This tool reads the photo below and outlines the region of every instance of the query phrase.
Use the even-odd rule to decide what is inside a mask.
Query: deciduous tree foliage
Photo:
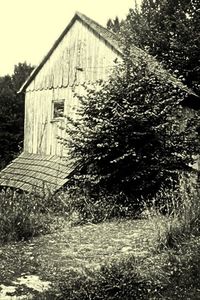
[[[0,107],[1,105],[0,114],[0,168],[4,167],[10,160],[14,158],[19,151],[22,146],[23,139],[24,117],[24,94],[17,94],[17,92],[30,73],[33,69],[33,67],[24,63],[20,63],[14,67],[14,74],[11,76],[7,75],[3,77],[0,77]]]
[[[117,74],[113,75],[107,83],[101,83],[97,92],[97,86],[87,88],[86,96],[78,96],[81,104],[79,111],[79,118],[77,122],[70,119],[70,127],[68,131],[70,138],[67,142],[71,157],[80,163],[75,173],[74,183],[78,192],[87,191],[91,197],[102,195],[119,195],[118,200],[123,202],[131,200],[133,204],[140,197],[154,194],[161,185],[168,183],[176,178],[176,171],[186,169],[189,163],[193,161],[192,157],[198,150],[197,134],[194,129],[195,123],[194,119],[186,119],[182,124],[184,111],[180,104],[184,97],[184,93],[176,89],[169,82],[163,82],[157,77],[149,72],[144,62],[142,62],[136,66],[126,57],[126,63],[117,69]]]
[[[165,67],[174,73],[198,94],[200,94],[200,21],[200,0],[143,0],[142,2],[141,9],[136,8],[130,10],[128,15],[121,30],[123,40],[130,45],[133,44],[147,51],[161,61]]]
[[[189,115],[181,104],[185,97],[184,93],[149,72],[144,60],[134,65],[129,56],[129,50],[132,45],[138,46],[155,57],[172,73],[200,95],[199,74],[200,56],[199,52],[200,40],[200,1],[180,0],[143,0],[141,9],[131,9],[121,28],[121,38],[125,46],[124,64],[112,78],[106,83],[102,83],[99,92],[96,86],[92,89],[87,89],[87,95],[79,98],[82,105],[79,114],[79,121],[69,120],[73,130],[69,130],[70,139],[67,143],[73,158],[79,161],[81,167],[75,172],[74,181],[77,190],[82,191],[87,190],[91,197],[100,195],[102,191],[106,195],[121,195],[117,198],[122,202],[127,198],[129,202],[144,196],[153,195],[160,187],[176,179],[177,170],[186,170],[189,164],[193,162],[193,155],[199,154],[199,139],[197,131],[198,123],[198,113],[193,111]],[[112,26],[111,22],[107,26]]]

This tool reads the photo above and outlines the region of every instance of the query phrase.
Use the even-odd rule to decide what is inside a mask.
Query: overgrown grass
[[[131,255],[106,262],[98,268],[90,268],[84,267],[81,269],[71,268],[57,278],[57,284],[54,285],[52,290],[34,299],[77,300],[81,299],[86,300],[109,300],[160,299],[188,299],[195,300],[200,298],[200,279],[199,272],[200,250],[200,239],[195,238],[185,245],[178,251],[163,251],[158,254],[153,254],[139,259]]]
[[[109,299],[107,300],[149,299],[150,292],[152,296],[157,291],[156,287],[153,282],[148,281],[139,274],[138,269],[138,262],[135,261],[134,257],[130,257],[126,258],[122,258],[113,262],[108,262],[101,266],[100,269],[93,271],[95,270],[84,269],[84,271],[80,273],[75,270],[69,270],[61,280],[60,279],[59,285],[60,295],[59,299],[71,299],[76,300],[83,299],[83,300],[96,299],[100,300]]]
[[[199,191],[187,181],[182,187],[171,194],[164,190],[159,193],[143,215],[147,220],[133,221],[138,225],[130,227],[131,221],[123,221],[119,222],[117,233],[113,240],[113,227],[116,221],[94,225],[77,226],[70,229],[66,240],[71,242],[64,251],[66,258],[61,250],[61,260],[56,275],[56,280],[52,290],[41,295],[37,295],[37,299],[101,300],[152,299],[200,299],[200,279],[199,275],[200,259],[200,227],[200,210]],[[80,199],[74,204],[67,194],[62,192],[47,199],[38,198],[33,195],[20,195],[10,190],[1,193],[2,205],[0,209],[1,235],[4,241],[24,239],[43,233],[49,232],[52,224],[52,216],[59,215],[64,215],[74,223],[80,223],[86,220],[97,224],[101,218],[104,221],[122,213],[116,210],[115,202],[111,202],[108,206],[103,202],[96,204],[85,202],[85,199]],[[152,233],[151,245],[147,243],[148,251],[141,257],[136,257],[133,250],[137,239],[133,237],[137,229],[140,236]],[[104,246],[108,250],[109,256],[107,261],[101,259],[101,263],[96,263],[99,253],[104,253]],[[147,233],[137,224],[144,221],[148,228]],[[62,259],[67,261],[67,268],[61,269]],[[126,234],[127,246],[122,243]],[[49,261],[49,257],[44,252],[44,258]],[[121,245],[119,249],[115,249],[117,243]],[[90,264],[84,263],[87,259],[92,262]],[[114,253],[114,248],[116,252],[114,256],[109,253]],[[76,236],[76,242],[71,243]],[[158,207],[158,203],[165,203]],[[56,265],[58,253],[56,253]]]
[[[80,299],[89,300],[91,299],[96,300],[106,299],[110,300],[119,299],[195,299],[200,299],[200,279],[199,275],[200,261],[200,205],[199,190],[188,181],[184,181],[183,185],[170,194],[165,190],[161,191],[155,198],[151,207],[146,210],[145,216],[149,224],[157,234],[155,245],[150,254],[143,258],[138,260],[134,256],[130,255],[125,258],[121,257],[110,262],[103,264],[99,269],[93,270],[85,268],[80,272],[80,270],[72,269],[68,270],[59,280],[57,288],[58,296],[56,299],[62,300],[67,299],[76,300]],[[156,203],[163,204],[159,206]]]
[[[20,193],[11,189],[7,189],[0,192],[0,242],[3,243],[13,241],[27,240],[35,236],[42,234],[50,233],[52,228],[55,223],[57,217],[55,207],[52,206],[51,196],[46,198],[34,195],[36,194]],[[55,202],[54,205],[59,204]]]
[[[67,205],[65,208],[65,212],[68,216],[72,224],[77,225],[81,224],[92,223],[97,224],[105,221],[117,219],[133,219],[137,218],[140,214],[142,205],[139,200],[137,204],[131,202],[131,200],[127,198],[123,201],[123,205],[119,199],[121,197],[125,197],[125,195],[120,195],[116,196],[101,194],[100,195],[91,197],[86,194],[82,194],[80,195],[75,192],[73,193],[70,189],[67,191],[58,193],[55,197],[61,197]]]
[[[200,299],[200,275],[199,271],[200,267],[200,237],[194,237],[182,243],[178,250],[174,251],[168,251],[167,262],[163,267],[163,270],[166,277],[168,276],[168,282],[164,286],[162,294],[164,299],[194,299],[192,300]]]
[[[152,207],[146,211],[146,215],[154,228],[158,233],[158,244],[160,249],[167,248],[177,248],[181,247],[182,242],[200,234],[200,191],[197,185],[192,182],[185,177],[181,184],[174,192],[169,194],[168,191],[162,190],[155,198]],[[163,202],[161,198],[164,198],[166,202],[170,197],[170,206],[166,203],[165,207],[167,214],[166,212],[165,216],[159,211],[163,209],[155,206],[155,202]],[[155,218],[152,218],[152,216],[156,216],[156,223],[154,222]]]

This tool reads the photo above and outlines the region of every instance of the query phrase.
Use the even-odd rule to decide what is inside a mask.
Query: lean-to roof
[[[49,192],[52,193],[59,189],[68,181],[68,177],[72,172],[74,170],[74,166],[68,161],[57,156],[44,155],[36,154],[23,153],[10,163],[6,168],[1,171],[0,176],[0,185],[7,187],[13,187],[23,191],[32,192],[36,193],[41,194]]]

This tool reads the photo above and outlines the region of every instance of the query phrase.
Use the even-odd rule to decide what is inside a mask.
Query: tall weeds
[[[13,241],[26,240],[34,236],[50,232],[52,221],[52,216],[51,211],[44,201],[46,200],[42,198],[33,194],[24,193],[20,193],[10,189],[0,191],[0,242],[8,242]]]
[[[199,235],[200,231],[200,191],[196,182],[197,181],[192,180],[191,177],[185,175],[180,178],[179,186],[177,186],[173,192],[168,192],[170,191],[164,189],[159,192],[153,200],[151,208],[148,208],[146,213],[148,216],[151,223],[154,227],[158,234],[158,245],[160,245],[160,248],[164,248],[179,247],[181,243],[195,235]],[[165,216],[161,213],[165,206]],[[157,207],[157,203],[163,203],[163,205]]]

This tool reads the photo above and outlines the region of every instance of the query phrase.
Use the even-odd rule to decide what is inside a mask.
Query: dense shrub
[[[198,50],[200,46],[200,25],[199,21],[200,15],[200,2],[197,0],[192,1],[188,0],[158,0],[154,1],[146,0],[141,1],[141,7],[139,10],[137,7],[130,9],[125,21],[121,27],[121,38],[129,42],[148,52],[162,62],[166,68],[171,70],[193,90],[199,95],[200,93],[200,67],[199,69],[200,54]],[[195,103],[199,108],[199,100]]]
[[[118,67],[118,73],[113,75],[107,82],[92,85],[86,88],[86,95],[78,95],[80,106],[75,120],[69,118],[68,138],[65,142],[69,150],[71,158],[76,161],[78,166],[73,173],[71,182],[80,195],[84,195],[86,190],[88,198],[94,201],[100,201],[103,195],[104,199],[121,194],[126,196],[118,199],[124,207],[128,198],[130,203],[138,204],[138,199],[152,197],[159,190],[162,185],[167,186],[177,179],[177,170],[184,170],[188,168],[188,164],[193,162],[193,154],[199,152],[197,132],[195,131],[196,123],[193,116],[185,118],[185,110],[179,103],[184,100],[185,94],[176,88],[169,82],[161,79],[150,71],[142,59],[136,66],[128,56],[123,65]]]

